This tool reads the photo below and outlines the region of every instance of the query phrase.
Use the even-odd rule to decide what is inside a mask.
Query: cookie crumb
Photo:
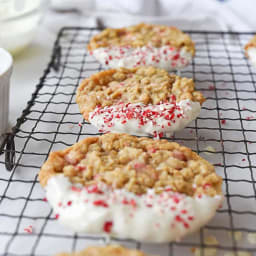
[[[248,242],[251,244],[256,244],[256,232],[252,233],[248,233],[247,238]]]
[[[224,253],[224,256],[252,256],[252,254],[248,252],[239,251],[235,252],[237,253],[231,252]]]
[[[203,248],[205,249],[199,248],[191,248],[191,250],[194,255],[195,256],[203,256],[201,255],[208,256],[216,256],[217,254],[217,248]],[[210,246],[218,245],[219,243],[215,237],[211,235],[206,237],[205,236],[204,243],[207,245],[212,245]]]
[[[237,232],[228,232],[228,234],[232,239],[232,233],[234,234],[234,237],[235,241],[240,241],[241,240],[243,235],[242,232],[238,231],[235,231]]]
[[[207,151],[211,151],[209,152],[205,152],[205,154],[210,155],[211,155],[216,152],[215,148],[212,147],[212,146],[208,146],[204,149]]]

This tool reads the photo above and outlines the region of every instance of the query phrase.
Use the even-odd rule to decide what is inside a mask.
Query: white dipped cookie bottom
[[[48,201],[53,208],[60,223],[76,232],[95,233],[104,233],[114,237],[134,239],[139,241],[160,243],[174,241],[178,241],[187,234],[197,230],[211,220],[220,206],[223,200],[223,195],[208,196],[204,194],[200,194],[193,197],[183,194],[174,192],[170,189],[166,188],[164,192],[156,194],[153,189],[148,189],[146,193],[141,195],[137,195],[122,189],[113,189],[102,183],[98,183],[98,185],[84,186],[72,183],[62,174],[58,174],[49,179],[45,188]]]
[[[178,70],[182,69],[188,65],[191,61],[193,57],[191,53],[184,48],[179,49],[166,45],[158,48],[151,46],[146,46],[134,48],[134,47],[126,46],[120,47],[122,46],[103,47],[97,48],[90,52],[100,63],[106,67],[115,68],[124,67],[131,68],[143,65],[147,65],[152,66],[170,71]]]
[[[150,135],[156,137],[170,136],[175,132],[183,129],[200,114],[201,106],[199,102],[194,102],[190,100],[182,100],[177,103],[175,99],[170,102],[161,103],[157,105],[145,105],[141,103],[127,104],[123,103],[104,107],[105,108],[98,107],[92,112],[89,115],[89,122],[98,128],[100,132],[107,132],[128,133],[133,135],[144,136]]]

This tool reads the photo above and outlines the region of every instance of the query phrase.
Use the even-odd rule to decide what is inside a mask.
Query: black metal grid
[[[127,246],[140,248],[152,254],[169,255],[193,255],[190,251],[191,247],[196,247],[200,248],[201,255],[207,255],[206,248],[218,248],[218,255],[222,255],[226,252],[231,251],[238,255],[238,251],[245,251],[256,255],[256,245],[248,243],[246,237],[249,232],[256,232],[256,178],[255,169],[256,153],[255,146],[256,140],[255,119],[256,109],[256,72],[244,56],[243,46],[251,37],[253,33],[243,33],[195,32],[188,31],[196,44],[197,52],[192,64],[181,72],[182,76],[192,77],[196,83],[197,89],[202,91],[207,98],[199,118],[183,131],[176,133],[173,140],[190,147],[205,158],[214,163],[218,174],[223,176],[223,191],[225,195],[225,202],[212,221],[198,232],[180,242],[171,243],[167,245],[147,245],[132,241],[113,239],[114,242],[118,242]],[[105,237],[98,237],[81,234],[75,234],[63,228],[55,221],[53,212],[44,200],[44,193],[38,182],[37,175],[38,171],[50,152],[73,144],[83,137],[91,135],[99,135],[93,127],[82,119],[75,102],[75,91],[81,80],[103,68],[85,51],[85,46],[92,35],[98,33],[97,29],[72,27],[61,30],[55,43],[51,60],[32,97],[22,115],[0,149],[4,153],[0,158],[1,167],[0,178],[0,255],[50,255],[60,251],[68,251],[82,249],[88,245],[97,244],[105,241]],[[205,243],[204,238],[207,234],[215,236],[220,244],[210,246]],[[32,234],[23,230],[30,225],[34,228]],[[237,232],[242,232],[243,239],[236,239]],[[7,169],[13,168],[12,172],[4,171],[4,163]],[[216,152],[209,151],[209,145],[215,148]]]

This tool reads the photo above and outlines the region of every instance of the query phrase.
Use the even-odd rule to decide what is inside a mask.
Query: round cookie
[[[256,34],[245,46],[245,53],[246,57],[250,59],[251,63],[256,67]]]
[[[124,67],[130,68],[142,65],[150,65],[170,71],[174,70],[181,69],[188,65],[195,53],[194,43],[189,36],[178,29],[170,26],[144,24],[142,23],[137,25],[118,29],[108,28],[93,37],[90,41],[87,47],[91,54],[104,66],[113,68]]]
[[[102,247],[89,247],[82,251],[75,253],[62,253],[55,255],[58,256],[145,256],[147,255],[142,252],[137,250],[124,248],[118,245],[108,245],[110,246]]]
[[[77,232],[96,233],[100,234],[104,233],[114,237],[150,242],[169,242],[175,240],[179,240],[187,234],[197,230],[204,225],[214,216],[216,211],[221,205],[223,198],[221,188],[222,178],[216,174],[213,166],[190,149],[173,142],[165,140],[155,140],[143,137],[139,138],[125,134],[115,134],[110,133],[97,137],[89,137],[64,150],[52,153],[42,167],[39,174],[40,183],[45,188],[47,200],[53,208],[59,221],[65,226]]]
[[[163,69],[158,69],[151,66],[143,66],[130,69],[123,68],[115,69],[99,72],[84,80],[78,88],[76,100],[85,119],[98,128],[100,132],[112,132],[127,133],[144,136],[150,135],[155,137],[170,136],[174,132],[182,129],[199,115],[201,106],[205,99],[201,93],[195,90],[193,79],[182,78],[173,74],[171,75]]]

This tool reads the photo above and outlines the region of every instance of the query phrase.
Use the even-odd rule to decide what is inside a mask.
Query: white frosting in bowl
[[[154,190],[148,189],[147,193],[139,196],[133,193],[128,192],[123,189],[117,189],[113,190],[102,183],[88,187],[84,187],[79,184],[72,184],[63,174],[59,174],[50,178],[46,187],[45,186],[48,201],[52,206],[60,223],[76,232],[99,233],[104,233],[114,237],[136,239],[134,240],[149,242],[164,242],[177,241],[187,234],[197,230],[208,222],[214,216],[216,211],[222,203],[223,197],[219,195],[212,197],[203,194],[195,197],[191,197],[183,194],[172,192],[170,188],[160,194],[155,194]]]
[[[97,127],[102,132],[110,132],[127,133],[140,136],[151,135],[155,137],[170,136],[174,132],[182,129],[186,126],[199,115],[201,108],[200,103],[187,100],[182,100],[178,103],[174,100],[170,102],[161,103],[157,105],[145,105],[141,103],[130,104],[122,103],[102,108],[98,107],[92,112],[89,115],[89,119],[90,123]]]
[[[0,76],[4,75],[7,72],[11,69],[12,63],[13,62],[12,57],[9,53],[2,48],[0,48]]]
[[[190,63],[192,58],[192,54],[183,47],[180,50],[170,46],[163,46],[158,48],[150,46],[146,46],[135,48],[128,46],[123,47],[117,46],[111,47],[103,47],[97,48],[90,53],[103,65],[107,67],[115,68],[122,67],[130,68],[143,65],[149,65],[164,69],[170,71],[184,68],[186,66]]]

